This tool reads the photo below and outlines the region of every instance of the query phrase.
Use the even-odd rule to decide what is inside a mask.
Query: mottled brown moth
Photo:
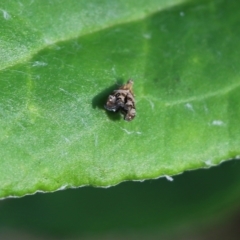
[[[109,96],[104,108],[110,111],[115,111],[113,112],[119,111],[124,115],[124,119],[127,121],[129,121],[133,120],[136,114],[135,101],[133,91],[132,89],[133,85],[133,80],[129,79],[126,84],[122,85],[118,90],[114,90],[112,94],[110,95]]]

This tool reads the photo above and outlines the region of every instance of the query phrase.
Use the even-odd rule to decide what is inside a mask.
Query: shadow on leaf
[[[103,109],[107,112],[106,113],[110,120],[115,121],[117,121],[121,119],[121,116],[119,112],[115,112],[109,111],[104,108],[104,104],[105,105],[109,95],[115,90],[119,88],[123,83],[123,80],[121,79],[117,79],[117,83],[116,83],[105,89],[97,95],[92,99],[92,106],[95,110],[96,108]]]

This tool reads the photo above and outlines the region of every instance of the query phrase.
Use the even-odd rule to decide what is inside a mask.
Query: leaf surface
[[[0,84],[1,88],[0,105],[0,126],[1,146],[0,181],[1,185],[0,196],[20,196],[38,191],[47,191],[87,185],[102,186],[110,186],[126,180],[140,180],[178,174],[186,170],[214,166],[224,160],[235,157],[240,154],[240,128],[238,123],[240,118],[239,79],[239,41],[240,33],[238,11],[240,3],[236,2],[226,3],[220,0],[212,2],[201,0],[188,3],[183,1],[152,1],[146,6],[144,1],[60,1],[52,1],[47,5],[39,1],[3,2],[1,8],[0,28],[2,33],[0,40]],[[103,107],[109,94],[120,84],[126,82],[130,78],[134,79],[134,88],[137,104],[137,117],[131,122],[124,122],[119,114],[105,111]]]

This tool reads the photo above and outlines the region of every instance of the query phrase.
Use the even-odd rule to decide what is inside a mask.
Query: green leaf
[[[184,1],[162,1],[152,0],[146,5],[145,1],[52,1],[46,4],[40,1],[25,1],[18,2],[2,1],[0,9],[0,29],[1,33],[0,44],[0,115],[1,157],[0,170],[0,197],[21,196],[39,191],[54,191],[58,189],[87,185],[102,186],[110,186],[125,180],[140,180],[178,174],[186,170],[212,166],[240,154],[240,128],[238,123],[240,118],[239,79],[239,39],[240,35],[238,10],[240,3],[232,1],[227,4],[223,1],[196,1],[188,3]],[[131,122],[126,122],[116,113],[106,112],[103,107],[109,94],[117,87],[115,83],[123,83],[130,78],[135,79],[134,90],[136,96],[137,117]]]

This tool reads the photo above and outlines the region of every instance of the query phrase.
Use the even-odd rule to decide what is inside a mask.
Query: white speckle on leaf
[[[224,122],[220,120],[213,120],[212,123],[212,125],[219,126],[225,125],[224,124]]]
[[[82,124],[86,127],[86,123],[84,119],[82,117],[81,120]]]
[[[137,132],[131,131],[133,132],[128,131],[127,129],[121,128],[123,131],[130,135],[131,134],[136,134],[141,135],[143,133],[138,131]]]
[[[28,76],[29,74],[29,73],[17,70],[10,70],[8,71],[20,73]]]
[[[66,64],[64,65],[71,69],[74,69],[75,68],[74,65]]]
[[[216,164],[212,163],[212,160],[210,159],[208,160],[206,160],[205,163],[207,166],[214,166]]]
[[[151,37],[151,33],[144,33],[143,36],[145,39],[151,39],[152,35]]]
[[[69,185],[64,185],[62,186],[55,191],[62,190],[63,190],[67,188],[68,186]]]
[[[112,69],[111,69],[114,74],[116,74],[115,66],[113,66]]]
[[[47,63],[39,61],[34,61],[36,62],[33,62],[32,66],[34,67],[41,66],[46,66],[47,64]]]
[[[182,17],[186,15],[185,14],[184,12],[180,12],[180,16]]]
[[[147,98],[146,99],[149,103],[151,107],[152,111],[153,110],[155,105],[154,104],[152,101]]]
[[[31,5],[34,3],[34,0],[30,0],[32,1],[28,4]]]
[[[128,131],[127,129],[122,128],[120,128],[128,134],[132,134],[133,132]]]
[[[51,45],[55,43],[52,41],[52,40],[45,38],[44,41],[47,45]]]
[[[174,180],[171,176],[165,175],[166,179],[169,181],[173,181]]]
[[[98,135],[94,134],[94,140],[95,148],[98,144]]]
[[[19,6],[22,7],[24,6],[22,2],[18,1]]]
[[[186,108],[192,111],[194,111],[192,104],[188,103],[186,103],[185,106]]]
[[[61,157],[65,158],[68,154],[69,153],[65,151],[61,151]]]
[[[72,189],[76,188],[75,186],[65,185],[62,186],[57,189],[53,191],[49,191],[37,190],[35,192],[23,195],[26,196],[33,195],[37,193],[44,193],[55,192],[61,190],[63,190],[67,188],[74,188]],[[19,196],[11,195],[10,195],[6,198],[19,198]],[[1,201],[1,199],[5,199],[4,197],[2,198],[0,198]],[[82,185],[81,187],[83,187]]]
[[[207,114],[208,112],[209,111],[207,106],[205,104],[204,106],[204,110]]]
[[[78,41],[74,41],[73,43],[73,47],[74,47],[76,51],[77,49],[77,51],[82,48],[81,44],[78,43]]]
[[[70,143],[70,140],[68,138],[64,137],[64,140],[68,143]]]
[[[11,19],[11,15],[5,10],[1,9],[0,10],[3,14],[3,18],[6,20],[10,20]]]
[[[27,129],[19,122],[16,122],[16,125],[20,126],[22,130],[23,130]]]
[[[62,88],[59,88],[59,90],[66,94],[66,95],[71,97],[77,100],[78,101],[79,101],[77,97],[67,91]]]
[[[63,48],[57,45],[55,46],[55,50],[61,50]]]
[[[59,88],[60,91],[66,92],[68,92],[63,89],[64,88]]]

